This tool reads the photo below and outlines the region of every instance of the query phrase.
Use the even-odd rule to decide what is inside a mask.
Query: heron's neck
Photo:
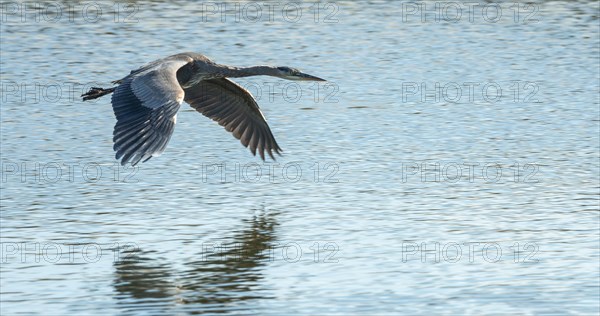
[[[238,77],[245,77],[262,75],[273,76],[277,76],[278,72],[276,68],[271,66],[263,66],[241,67],[236,67],[226,66],[223,68],[221,68],[219,72],[225,77],[229,77],[233,78]]]

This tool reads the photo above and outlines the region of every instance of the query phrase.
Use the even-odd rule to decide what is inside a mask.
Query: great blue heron
[[[199,112],[217,122],[230,132],[255,154],[257,150],[264,161],[266,151],[273,160],[273,151],[279,155],[281,151],[256,101],[248,91],[227,78],[266,75],[292,80],[326,81],[320,78],[303,73],[296,69],[288,67],[258,66],[240,68],[217,64],[201,54],[187,52],[174,55],[148,63],[122,79],[112,82],[118,86],[106,89],[93,87],[82,96],[84,101],[97,98],[114,92],[111,102],[117,121],[113,133],[114,149],[123,166],[129,162],[133,165],[159,155],[164,151],[173,133],[178,109],[184,100]]]

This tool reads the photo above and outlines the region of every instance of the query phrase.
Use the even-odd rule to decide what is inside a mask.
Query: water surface
[[[313,3],[304,3],[298,19],[298,7],[284,3],[269,16],[266,2],[228,2],[225,7],[210,7],[194,1],[134,1],[131,6],[97,3],[102,13],[85,1],[62,4],[63,15],[52,22],[52,10],[23,17],[6,7],[1,32],[2,250],[0,309],[3,315],[251,314],[343,315],[434,314],[558,314],[591,315],[599,313],[599,73],[598,2],[547,1],[527,7],[521,2],[517,19],[511,3],[498,3],[504,13],[497,21],[479,11],[470,22],[466,6],[460,18],[436,21],[432,8],[424,18],[407,3],[391,1],[321,3],[317,14]],[[244,66],[258,64],[288,65],[327,79],[329,84],[294,83],[264,76],[238,81],[255,94],[285,155],[273,163],[259,161],[218,125],[183,105],[172,140],[164,154],[133,169],[114,165],[112,146],[113,115],[108,98],[83,103],[77,97],[90,85],[106,86],[146,62],[181,51],[199,51],[221,63]],[[258,7],[264,13],[253,22]]]

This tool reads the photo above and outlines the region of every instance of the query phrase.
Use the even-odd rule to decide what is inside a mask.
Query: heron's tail
[[[94,99],[101,97],[108,94],[112,93],[115,89],[114,87],[112,88],[105,89],[96,87],[92,87],[87,93],[80,95],[83,97],[83,101]]]

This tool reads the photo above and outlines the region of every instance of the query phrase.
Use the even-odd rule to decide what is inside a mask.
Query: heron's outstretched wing
[[[191,105],[194,109],[217,122],[221,125],[235,137],[240,140],[243,145],[251,150],[254,156],[258,148],[260,156],[264,160],[265,158],[265,150],[273,160],[274,159],[273,152],[280,154],[281,150],[276,141],[258,105],[250,93],[235,83],[225,78],[205,80],[191,87],[185,89],[185,101]]]
[[[121,164],[124,165],[129,162],[133,165],[159,155],[164,151],[173,132],[176,120],[176,114],[183,100],[184,92],[177,79],[176,70],[194,60],[187,56],[173,56],[156,62],[152,67],[148,67],[142,71],[136,72],[123,79],[112,96],[112,105],[117,121],[113,133],[114,149],[116,153],[116,159],[121,159]]]

